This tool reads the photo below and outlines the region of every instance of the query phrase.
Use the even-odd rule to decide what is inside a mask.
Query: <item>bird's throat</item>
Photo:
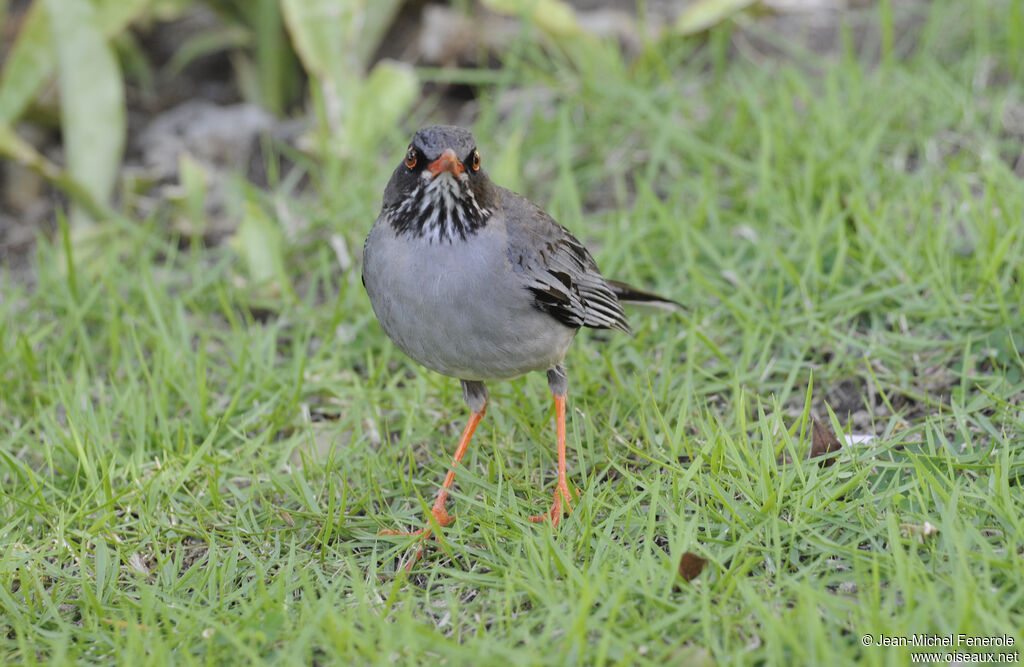
[[[425,238],[431,243],[451,242],[457,239],[465,239],[486,224],[490,211],[480,205],[468,184],[450,172],[443,172],[435,177],[425,176],[395,205],[388,212],[390,222],[399,233]]]

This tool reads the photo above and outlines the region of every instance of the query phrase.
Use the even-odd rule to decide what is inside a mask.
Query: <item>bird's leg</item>
[[[563,514],[563,499],[565,512],[571,512],[571,498],[566,476],[566,432],[565,419],[567,388],[568,383],[564,366],[558,365],[548,371],[549,386],[551,390],[555,406],[556,416],[557,445],[558,459],[558,480],[554,494],[553,503],[549,512],[529,517],[532,522],[540,522],[549,519],[556,528]]]
[[[486,412],[488,401],[488,395],[485,385],[481,382],[462,381],[464,398],[471,411],[469,419],[460,439],[454,455],[452,465],[447,474],[431,510],[432,520],[428,526],[416,531],[383,530],[378,534],[395,535],[418,535],[425,539],[430,536],[434,523],[441,528],[450,524],[455,519],[447,513],[445,506],[449,491],[453,485],[455,476],[455,467],[460,463],[466,452],[476,428]]]

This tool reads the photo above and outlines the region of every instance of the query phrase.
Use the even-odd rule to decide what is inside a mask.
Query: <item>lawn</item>
[[[706,38],[669,39],[627,61],[613,44],[584,42],[544,51],[532,38],[518,41],[499,70],[423,72],[478,85],[477,135],[485,169],[539,203],[588,244],[606,275],[648,287],[686,305],[684,314],[630,312],[634,336],[584,331],[569,354],[569,475],[582,496],[557,530],[526,520],[550,504],[555,472],[553,413],[543,373],[491,387],[491,405],[458,474],[448,508],[457,518],[406,574],[416,541],[377,532],[422,524],[467,414],[457,382],[418,368],[388,341],[373,316],[358,274],[361,243],[378,212],[382,190],[416,126],[430,120],[431,104],[422,104],[373,154],[324,164],[281,151],[267,153],[269,188],[231,184],[241,226],[228,243],[180,237],[164,215],[100,222],[86,235],[62,226],[39,242],[32,281],[0,277],[0,663],[569,664],[906,664],[911,648],[861,645],[863,637],[953,636],[953,651],[1021,651],[1024,603],[1024,10],[1014,1],[919,4],[909,27],[896,28],[884,2],[866,36],[848,29],[828,55],[815,54],[752,20],[740,31],[720,26]],[[845,436],[870,435],[842,448],[831,467],[806,459],[812,415]],[[960,634],[1013,641],[996,649],[955,646]],[[690,582],[677,574],[685,551],[708,561]]]

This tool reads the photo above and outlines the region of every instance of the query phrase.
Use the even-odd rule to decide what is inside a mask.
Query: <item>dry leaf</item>
[[[821,456],[826,457],[819,462],[820,467],[827,467],[834,464],[837,457],[833,453],[839,451],[843,446],[831,429],[815,418],[811,416],[812,426],[812,441],[810,450],[808,454],[808,458],[813,458]],[[834,455],[826,456],[830,454]]]
[[[830,428],[812,416],[811,421],[811,445],[805,457],[807,460],[822,457],[818,462],[821,467],[827,467],[834,464],[837,457],[836,453],[842,448],[842,444]],[[777,461],[779,465],[792,464],[792,458],[785,449],[779,455]]]
[[[683,553],[680,559],[678,570],[679,576],[686,581],[691,581],[698,576],[707,564],[707,560],[690,551]]]

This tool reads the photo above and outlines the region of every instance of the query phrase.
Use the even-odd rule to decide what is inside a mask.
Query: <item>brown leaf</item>
[[[837,452],[843,447],[841,443],[829,427],[825,425],[815,418],[811,416],[812,426],[812,441],[810,450],[808,454],[808,458],[815,458],[821,456],[827,456],[818,463],[822,467],[828,467],[835,463],[837,456],[832,453]]]
[[[707,564],[707,560],[690,551],[683,553],[680,559],[678,571],[680,577],[687,581],[691,581],[699,575]]]
[[[809,460],[819,457],[824,457],[819,462],[820,467],[827,467],[834,464],[837,457],[836,453],[842,448],[842,444],[829,427],[811,415],[811,445],[807,452],[805,458]],[[779,465],[787,465],[793,462],[789,452],[784,450],[779,455],[777,461]]]

